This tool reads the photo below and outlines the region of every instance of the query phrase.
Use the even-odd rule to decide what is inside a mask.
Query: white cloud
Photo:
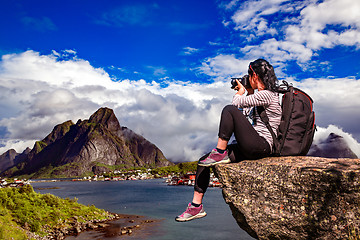
[[[19,153],[21,153],[28,147],[32,148],[34,144],[34,141],[32,140],[11,140],[0,140],[0,155],[6,151],[10,149],[14,149]]]
[[[249,63],[254,60],[242,59],[237,59],[234,54],[230,55],[225,55],[221,54],[214,57],[206,59],[202,64],[202,65],[199,69],[201,72],[207,75],[215,77],[227,77],[229,76],[246,74]]]
[[[195,53],[199,52],[200,50],[196,48],[188,47],[184,47],[183,50],[184,51],[180,54],[185,55],[193,55]]]
[[[302,63],[306,62],[310,60],[313,54],[312,50],[305,47],[304,45],[292,42],[283,41],[279,41],[274,38],[272,38],[262,42],[260,45],[249,45],[241,49],[247,56],[252,56],[254,59],[257,56],[263,56],[267,59],[271,59],[272,64],[281,63],[294,60]]]
[[[294,26],[290,26],[287,31],[287,38],[292,41],[304,44],[311,49],[316,50],[323,48],[331,48],[337,45],[344,45],[360,47],[360,42],[359,38],[360,32],[360,1],[344,0],[328,0],[318,4],[312,4],[308,6],[301,11],[301,19],[300,24]],[[326,28],[330,26],[335,29],[329,30]]]
[[[265,30],[264,26],[260,27],[257,25],[266,23],[266,19],[264,17],[283,11],[289,11],[288,8],[284,8],[283,3],[290,2],[287,0],[259,0],[261,1],[254,0],[243,2],[244,1],[237,2],[238,6],[239,6],[237,10],[233,15],[231,19],[232,19],[236,26],[235,27],[236,30],[249,30],[254,31],[257,33],[261,32]],[[290,5],[294,4],[288,3]],[[234,5],[235,3],[231,4]]]
[[[245,46],[240,50],[249,59],[262,57],[274,59],[286,64],[290,61],[295,61],[306,70],[307,64],[320,50],[332,48],[339,46],[355,46],[358,50],[360,47],[360,1],[346,0],[327,0],[321,1],[309,0],[299,1],[277,0],[251,0],[249,1],[233,1],[228,4],[219,4],[227,11],[233,12],[231,19],[235,30],[240,32],[242,37],[245,37],[247,41]]]

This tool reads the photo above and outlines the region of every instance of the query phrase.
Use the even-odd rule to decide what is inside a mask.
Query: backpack
[[[282,114],[280,124],[277,131],[277,137],[270,126],[268,117],[265,111],[264,107],[257,107],[260,117],[269,130],[273,138],[273,150],[272,155],[277,156],[305,156],[308,152],[311,146],[316,128],[315,121],[315,114],[313,110],[313,101],[310,96],[303,91],[290,85],[285,80],[279,89],[279,93],[283,93],[282,101],[281,105],[282,109]]]

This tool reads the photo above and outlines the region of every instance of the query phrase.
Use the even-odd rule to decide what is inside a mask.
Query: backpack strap
[[[268,115],[267,115],[264,107],[262,106],[257,106],[256,109],[257,110],[261,120],[264,122],[267,128],[271,134],[273,141],[273,145],[272,149],[273,154],[275,150],[274,148],[278,145],[276,144],[278,140],[273,130],[270,125]]]

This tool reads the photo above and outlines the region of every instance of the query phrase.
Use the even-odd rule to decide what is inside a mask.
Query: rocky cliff
[[[114,166],[126,168],[129,167],[148,167],[167,166],[173,164],[166,159],[161,151],[154,145],[141,136],[137,134],[125,127],[121,127],[113,111],[107,108],[101,108],[90,116],[89,120],[78,120],[76,124],[71,121],[65,122],[54,127],[53,131],[41,141],[36,142],[32,150],[27,154],[26,159],[12,168],[1,174],[6,176],[29,175],[34,177],[55,176],[67,177],[80,176],[90,172],[99,173],[110,169]]]
[[[238,163],[216,165],[215,171],[223,185],[223,195],[225,200],[231,208],[233,215],[240,227],[256,238],[263,239],[347,239],[351,236],[355,235],[359,236],[360,216],[360,159],[333,159],[314,157],[275,157],[273,158],[266,158],[254,161],[245,161]]]

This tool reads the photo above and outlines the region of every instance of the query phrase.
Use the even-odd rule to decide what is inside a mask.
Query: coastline
[[[87,224],[84,224],[84,229],[77,233],[68,235],[62,238],[68,240],[75,240],[101,239],[113,239],[121,236],[122,239],[126,237],[140,239],[146,236],[152,235],[156,226],[163,220],[155,220],[144,216],[124,214],[114,214],[116,218],[104,221],[100,223],[88,226]]]
[[[114,213],[106,212],[109,214],[109,218],[104,220],[81,221],[79,217],[75,216],[70,219],[70,227],[59,227],[46,230],[47,234],[46,236],[40,236],[27,230],[28,237],[32,239],[41,240],[55,239],[60,240],[70,240],[75,239],[79,240],[96,239],[100,239],[113,238],[117,236],[122,236],[122,238],[126,236],[131,237],[148,235],[147,230],[162,221],[160,220],[155,220],[144,216]]]

